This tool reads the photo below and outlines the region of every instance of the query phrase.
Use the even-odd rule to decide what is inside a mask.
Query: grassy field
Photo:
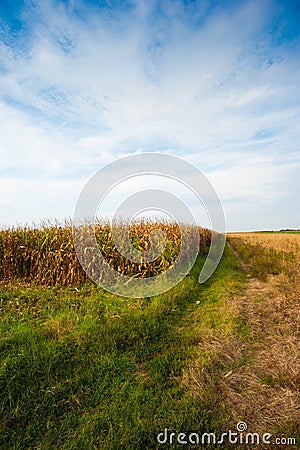
[[[206,254],[200,254],[192,272],[178,285],[164,294],[152,298],[134,299],[117,297],[88,282],[65,286],[49,286],[26,279],[3,279],[0,285],[1,332],[0,343],[1,366],[0,371],[0,449],[139,449],[164,448],[157,441],[157,434],[165,429],[176,432],[216,433],[217,437],[230,429],[234,430],[238,421],[244,420],[253,432],[268,432],[274,435],[299,438],[299,334],[299,255],[297,242],[266,241],[267,235],[252,239],[252,235],[229,236],[229,242],[217,271],[204,285],[199,285],[197,279]],[[232,444],[222,444],[217,448],[232,448]],[[285,234],[284,239],[295,238]],[[171,448],[182,448],[181,444]]]

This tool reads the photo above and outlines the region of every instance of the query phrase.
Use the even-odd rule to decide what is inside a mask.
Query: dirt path
[[[262,282],[255,278],[249,278],[243,295],[237,300],[235,305],[240,316],[250,328],[250,338],[244,353],[244,363],[224,376],[220,382],[222,391],[232,415],[237,421],[242,420],[251,425],[252,429],[257,432],[280,432],[280,427],[284,425],[284,430],[290,430],[291,436],[299,429],[300,419],[300,333],[299,326],[300,308],[298,294],[290,279],[281,274],[277,276],[269,276],[266,282]],[[231,245],[226,243],[240,262],[242,269],[249,274],[249,268]],[[275,448],[288,448],[285,446]]]
[[[226,243],[227,245],[233,253],[237,259],[238,259],[241,266],[244,272],[248,274],[249,272],[249,267],[241,258],[237,252],[228,241]]]

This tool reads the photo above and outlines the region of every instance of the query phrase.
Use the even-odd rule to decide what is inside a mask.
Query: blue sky
[[[162,152],[184,158],[203,171],[218,192],[224,208],[228,230],[246,230],[300,228],[299,200],[300,184],[300,4],[297,0],[221,1],[67,1],[17,1],[1,0],[0,5],[0,174],[0,221],[2,225],[29,222],[51,217],[71,217],[81,189],[96,170],[119,157],[142,152]],[[137,188],[134,183],[121,189],[124,194]],[[110,205],[121,196],[118,191]],[[191,208],[198,207],[190,197]]]

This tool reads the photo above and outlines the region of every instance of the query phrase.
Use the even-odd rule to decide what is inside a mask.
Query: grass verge
[[[247,324],[234,308],[228,307],[231,299],[240,292],[244,277],[237,261],[230,251],[226,250],[218,269],[205,285],[199,285],[197,279],[204,257],[199,258],[190,275],[172,290],[160,296],[140,300],[116,297],[90,284],[75,288],[43,288],[33,285],[0,285],[1,324],[0,352],[1,358],[0,381],[1,400],[0,411],[0,447],[4,449],[121,449],[160,448],[155,437],[166,428],[174,431],[221,432],[230,419],[225,404],[214,390],[218,377],[232,369],[237,364],[244,364],[244,356],[240,350],[243,346],[233,346],[230,353],[220,358],[217,349],[221,341],[247,342],[251,337]],[[192,382],[194,360],[198,361],[197,370],[202,370],[202,389],[195,395],[195,387]],[[203,347],[211,337],[211,346]]]

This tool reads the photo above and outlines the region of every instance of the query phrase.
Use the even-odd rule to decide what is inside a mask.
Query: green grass
[[[262,281],[266,281],[269,274],[270,275],[277,275],[288,270],[286,264],[288,262],[292,263],[296,261],[296,258],[294,254],[290,252],[278,251],[272,248],[265,248],[258,244],[245,243],[242,239],[229,237],[228,240],[237,252],[244,262],[248,264],[250,269],[250,275],[257,278]]]
[[[159,448],[155,436],[166,428],[178,432],[192,430],[196,432],[222,432],[228,416],[221,399],[202,400],[192,396],[180,382],[182,372],[198,353],[198,343],[208,329],[226,335],[235,335],[244,340],[250,340],[248,326],[234,315],[222,313],[222,302],[238,293],[242,285],[243,277],[238,263],[230,251],[226,250],[218,269],[205,285],[199,285],[197,280],[204,257],[199,258],[192,272],[177,286],[163,295],[145,299],[132,299],[117,297],[91,284],[86,284],[77,288],[43,288],[33,285],[0,286],[1,321],[0,326],[0,390],[1,394],[0,415],[0,449],[138,449]],[[212,376],[218,377],[219,365]]]

